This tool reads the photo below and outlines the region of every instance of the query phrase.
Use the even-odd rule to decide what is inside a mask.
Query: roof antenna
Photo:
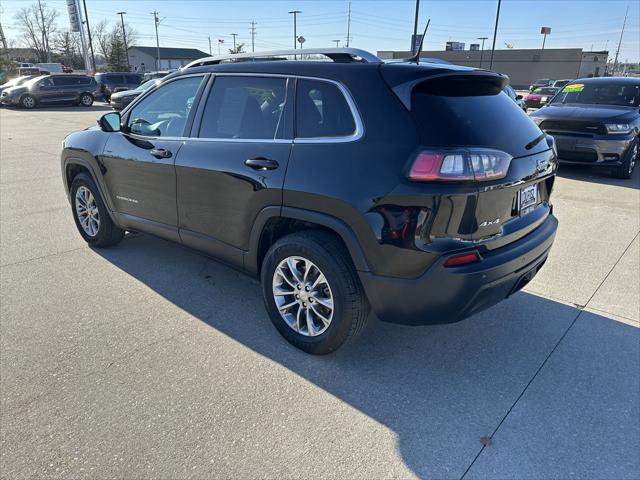
[[[414,62],[418,64],[419,64],[420,53],[421,53],[423,45],[424,39],[426,35],[430,23],[430,19],[428,19],[427,23],[420,41],[419,45],[417,49],[412,56],[406,59],[405,61],[410,62]]]

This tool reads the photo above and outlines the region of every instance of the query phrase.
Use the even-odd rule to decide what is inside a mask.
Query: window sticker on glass
[[[584,84],[571,84],[564,87],[563,93],[576,92],[581,92],[584,88]]]

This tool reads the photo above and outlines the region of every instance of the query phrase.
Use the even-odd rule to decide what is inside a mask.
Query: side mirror
[[[516,100],[522,100],[523,98],[523,96],[521,95],[517,95],[516,98]]]
[[[117,132],[121,130],[121,118],[120,113],[116,112],[111,112],[105,114],[99,118],[97,123],[103,131],[108,132]]]

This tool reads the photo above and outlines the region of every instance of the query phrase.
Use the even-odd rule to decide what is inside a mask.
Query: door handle
[[[162,148],[158,149],[155,148],[150,150],[150,154],[155,157],[159,159],[164,158],[169,158],[172,156],[172,152],[168,150]]]
[[[272,170],[278,168],[279,165],[277,161],[269,159],[262,157],[256,157],[258,158],[249,159],[245,160],[245,165],[246,165],[256,170]]]

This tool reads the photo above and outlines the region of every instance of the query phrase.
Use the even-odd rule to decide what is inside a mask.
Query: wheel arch
[[[79,157],[69,157],[64,161],[63,172],[63,177],[66,194],[69,201],[71,202],[71,185],[75,176],[81,173],[85,173],[90,176],[99,191],[101,197],[113,222],[118,224],[117,220],[113,214],[113,206],[111,202],[111,197],[107,195],[92,166],[87,160]]]
[[[303,230],[316,229],[327,231],[334,234],[343,242],[349,253],[355,267],[359,271],[370,271],[366,258],[354,232],[342,220],[324,213],[290,207],[271,206],[261,210],[254,222],[249,241],[249,249],[244,255],[244,268],[250,273],[259,276],[264,256],[273,243],[285,235]]]

